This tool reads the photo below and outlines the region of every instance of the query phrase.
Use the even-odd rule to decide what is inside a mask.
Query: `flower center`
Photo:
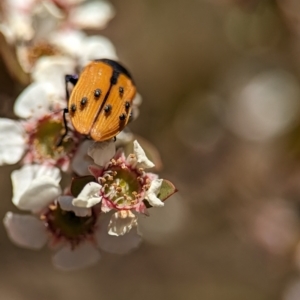
[[[119,166],[118,165],[110,168],[109,170],[105,171],[102,177],[100,177],[100,181],[102,182],[103,186],[102,192],[104,197],[112,202],[116,207],[120,209],[125,208],[131,208],[140,202],[144,193],[145,188],[144,185],[143,175],[139,174],[134,170],[132,170],[125,165]]]
[[[65,155],[69,153],[73,150],[75,145],[74,141],[70,139],[63,141],[61,146],[59,147],[56,146],[58,142],[62,135],[63,127],[61,120],[56,120],[50,116],[44,118],[38,122],[35,132],[32,136],[32,143],[36,151],[37,159],[47,159],[51,158],[56,160]]]
[[[53,56],[59,53],[59,51],[52,45],[44,41],[37,43],[30,47],[28,50],[27,58],[30,65],[31,66],[33,66],[37,60],[38,59],[43,56]]]
[[[89,236],[92,238],[96,225],[97,218],[98,216],[96,212],[92,210],[91,216],[81,217],[76,216],[73,211],[68,211],[62,210],[58,204],[51,204],[47,212],[40,217],[44,222],[47,228],[56,239],[64,239],[71,243],[72,247],[74,247],[79,244],[82,240],[86,240]]]

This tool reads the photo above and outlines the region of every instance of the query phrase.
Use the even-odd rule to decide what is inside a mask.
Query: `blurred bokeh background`
[[[163,163],[161,177],[170,179],[180,191],[167,201],[165,208],[151,211],[152,217],[141,221],[141,230],[144,234],[144,243],[138,250],[126,256],[102,254],[102,259],[97,265],[86,270],[66,273],[55,270],[51,264],[50,251],[46,249],[37,252],[18,248],[9,241],[4,228],[0,226],[0,300],[55,299],[125,299],[252,300],[300,300],[300,39],[300,2],[296,0],[126,0],[111,0],[117,15],[101,33],[113,42],[121,60],[132,73],[143,100],[140,117],[129,127],[136,133],[150,140],[160,152]],[[12,110],[14,100],[23,88],[13,80],[0,59],[0,77],[1,117],[14,117]],[[18,166],[5,166],[0,169],[0,218],[9,210],[16,211],[11,202],[11,189],[10,172]]]

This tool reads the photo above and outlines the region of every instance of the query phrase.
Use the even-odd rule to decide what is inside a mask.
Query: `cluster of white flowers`
[[[64,79],[66,74],[74,74],[78,70],[82,70],[90,60],[102,58],[117,59],[115,48],[109,40],[102,36],[88,36],[82,30],[103,28],[114,15],[114,10],[109,3],[101,1],[87,2],[83,0],[6,0],[1,3],[0,16],[0,33],[6,42],[0,46],[2,55],[6,56],[8,48],[13,52],[5,57],[7,66],[12,75],[22,83],[27,80],[27,86],[15,101],[14,112],[21,119],[15,120],[0,117],[0,165],[21,163],[21,168],[12,172],[13,196],[12,201],[17,208],[32,213],[26,215],[7,212],[3,222],[11,240],[19,246],[36,249],[43,247],[46,243],[55,250],[52,263],[59,268],[68,270],[80,268],[96,262],[100,256],[98,249],[119,254],[126,253],[140,245],[141,237],[137,227],[139,214],[148,215],[148,208],[155,206],[160,207],[164,205],[163,201],[177,190],[168,180],[159,179],[157,175],[144,170],[155,166],[148,158],[143,149],[131,133],[121,132],[117,137],[117,141],[95,142],[86,139],[73,130],[69,131],[68,136],[59,147],[56,147],[64,129],[62,111],[67,105]],[[62,173],[71,175],[72,181],[63,187],[60,182]],[[141,101],[138,94],[133,101],[134,116],[138,115],[138,106]],[[133,141],[133,150],[125,155],[125,150]]]

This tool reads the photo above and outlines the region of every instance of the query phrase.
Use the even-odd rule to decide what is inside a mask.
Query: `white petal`
[[[155,166],[153,162],[150,161],[147,157],[143,149],[135,139],[134,144],[134,154],[136,155],[137,161],[137,167],[146,168],[151,168]]]
[[[50,42],[63,52],[72,56],[79,57],[82,53],[83,41],[86,36],[82,31],[67,29],[68,30],[54,31],[49,38]]]
[[[9,21],[8,19],[9,26],[14,38],[14,40],[17,40],[28,41],[32,39],[34,35],[34,31],[32,27],[32,20],[30,16],[25,14],[21,14],[14,12],[9,15]]]
[[[13,44],[15,40],[15,38],[14,34],[15,34],[12,30],[12,28],[6,24],[0,24],[0,31],[3,35],[5,38],[7,43],[9,44]]]
[[[26,144],[25,133],[23,128],[20,123],[9,119],[0,118],[0,165],[7,164],[13,164],[19,161],[23,155],[26,148]],[[9,139],[8,137],[9,134]]]
[[[41,82],[34,82],[24,89],[22,93],[17,98],[14,106],[14,110],[15,114],[22,118],[39,117],[50,112],[50,110],[55,100],[55,93],[57,98],[56,102],[60,101],[59,100],[59,95],[56,91],[55,86],[49,83]]]
[[[140,106],[142,102],[142,96],[138,93],[136,93],[135,98],[134,96],[133,102],[132,102],[134,106]]]
[[[27,210],[38,211],[46,206],[58,196],[61,192],[59,184],[60,178],[60,172],[58,168],[45,166],[35,165],[24,165],[21,169],[13,171],[11,175],[12,182],[13,188],[13,197],[12,201],[18,208]]]
[[[61,196],[58,198],[58,202],[62,210],[69,211],[73,211],[77,217],[84,217],[92,215],[91,214],[91,209],[76,207],[72,204],[73,196]]]
[[[115,141],[116,147],[121,147],[131,142],[133,142],[132,141],[134,137],[133,133],[127,128],[124,129],[124,130],[119,133],[116,137],[116,143]]]
[[[95,1],[88,3],[84,4],[77,7],[72,10],[69,17],[71,22],[73,26],[78,27],[84,29],[100,29],[104,28],[107,23],[114,15],[114,10],[111,4],[107,2],[101,1]]]
[[[11,1],[6,1],[6,5],[8,5],[11,10],[17,11],[22,12],[20,11],[26,12],[31,10],[33,5],[34,5],[36,0],[9,0]]]
[[[137,226],[137,217],[129,210],[122,210],[124,211],[119,211],[113,214],[110,220],[108,227],[108,234],[111,235],[118,236],[122,236],[130,231],[132,228]]]
[[[32,61],[29,61],[29,52],[28,45],[23,43],[16,45],[16,53],[18,61],[25,73],[30,73],[32,66]]]
[[[36,12],[41,16],[38,16],[42,19],[42,23],[46,23],[45,18],[49,19],[54,19],[54,28],[49,28],[49,24],[47,27],[50,29],[49,31],[44,33],[44,36],[40,36],[44,39],[45,35],[54,30],[57,26],[57,19],[62,19],[65,17],[65,13],[60,9],[58,5],[54,4],[55,1],[42,1],[42,6],[38,7],[39,8],[34,11]],[[35,23],[36,27],[40,25],[42,26],[46,26],[43,24]],[[48,20],[47,20],[48,22],[50,21]]]
[[[48,82],[54,85],[57,90],[57,94],[61,95],[62,97],[65,96],[65,74],[75,74],[75,65],[76,67],[75,61],[70,58],[62,56],[49,56],[47,57],[42,57],[38,59],[32,71],[32,76],[33,80],[40,82]]]
[[[61,189],[59,185],[56,181],[49,177],[44,176],[34,180],[30,185],[26,191],[19,199],[17,206],[21,209],[25,210],[40,211],[57,198],[61,193]]]
[[[138,107],[137,106],[133,106],[131,111],[132,115],[132,121],[136,120],[139,116],[140,115],[140,111]]]
[[[45,226],[42,222],[33,216],[29,215],[23,215],[15,214],[11,212],[7,212],[5,216],[3,221],[9,237],[14,243],[18,245],[23,247],[35,249],[39,249],[43,247],[46,243],[48,238]]]
[[[111,217],[111,213],[102,214],[102,215],[98,223],[98,229],[95,237],[99,248],[107,252],[118,254],[125,254],[137,248],[140,244],[142,240],[140,235],[138,234],[137,227],[132,228],[129,233],[122,236],[115,236],[109,235],[107,229],[109,221]]]
[[[88,155],[93,158],[95,164],[99,165],[100,166],[105,166],[109,161],[114,156],[116,151],[115,146],[115,144],[113,140],[109,140],[111,141],[101,142],[95,142],[89,147],[88,151]]]
[[[159,193],[163,179],[156,179],[152,181],[149,189],[146,193],[145,199],[147,199],[150,205],[151,205],[154,207],[160,207],[164,206],[164,204],[156,195]]]
[[[87,184],[86,184],[83,189],[77,197],[73,199],[72,204],[75,206],[80,207],[89,208],[97,204],[101,201],[100,193],[101,185],[95,182],[91,182]]]
[[[80,57],[79,56],[81,66],[84,66],[92,60],[97,59],[106,58],[114,60],[117,60],[117,56],[116,51],[114,46],[109,39],[106,38],[102,36],[91,36],[87,37],[83,40],[81,49],[82,49]]]
[[[58,268],[65,271],[72,270],[80,269],[95,264],[100,258],[100,254],[98,250],[90,244],[86,243],[80,245],[73,250],[68,247],[64,247],[55,254],[52,259],[53,264]]]
[[[72,160],[72,171],[81,176],[87,175],[91,175],[88,169],[89,166],[93,164],[93,160],[92,159],[88,154],[88,150],[89,148],[94,142],[90,140],[84,140],[79,146]]]
[[[133,120],[132,121],[136,120],[138,118],[140,110],[139,112],[139,106],[140,106],[142,102],[142,98],[140,94],[138,93],[137,93],[133,100],[132,110],[131,113],[132,111],[132,116]]]
[[[39,1],[39,5],[35,5],[34,10],[31,11],[30,15],[33,25],[35,32],[33,42],[37,41],[46,40],[51,32],[53,32],[58,27],[59,23],[65,16],[63,12],[53,2],[55,1]]]

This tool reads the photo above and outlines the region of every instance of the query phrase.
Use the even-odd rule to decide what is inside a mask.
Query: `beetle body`
[[[68,111],[70,115],[70,119],[75,130],[80,133],[88,136],[97,141],[103,141],[108,140],[116,136],[127,124],[130,118],[133,99],[136,93],[136,88],[130,75],[126,69],[118,63],[114,61],[106,59],[92,61],[88,64],[80,75],[71,93],[68,104]]]

